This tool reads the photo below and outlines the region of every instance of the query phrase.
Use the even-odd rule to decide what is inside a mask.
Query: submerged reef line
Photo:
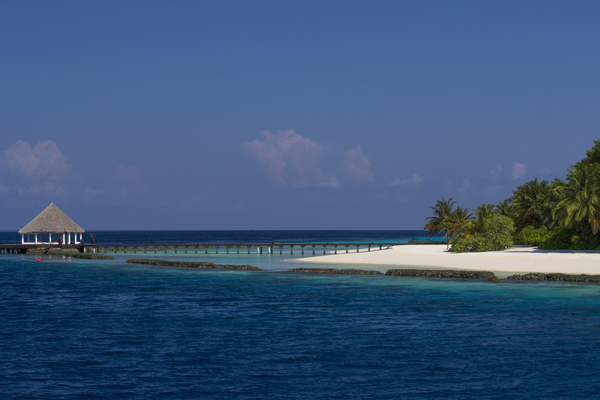
[[[47,255],[56,255],[73,258],[81,259],[85,259],[108,260],[114,260],[115,258],[116,257],[105,255],[85,253],[77,253],[48,251]]]
[[[435,278],[473,279],[478,279],[496,282],[499,280],[494,273],[485,271],[470,271],[448,270],[431,270],[409,269],[389,269],[385,275],[390,276],[418,277]]]
[[[346,269],[322,268],[295,268],[297,269],[292,269],[287,272],[302,273],[311,273],[334,274],[342,274],[365,275],[379,275],[383,274],[379,271],[371,270]]]
[[[254,271],[261,271],[264,269],[248,265],[223,265],[206,262],[171,261],[151,259],[130,259],[125,262],[133,264],[153,265],[162,266],[169,266],[193,268],[208,269],[222,269],[231,270]]]
[[[534,280],[543,281],[566,282],[577,282],[596,283],[600,283],[600,275],[577,275],[557,273],[544,274],[542,273],[529,273],[520,275],[518,274],[512,275],[507,277],[507,279],[512,280]]]

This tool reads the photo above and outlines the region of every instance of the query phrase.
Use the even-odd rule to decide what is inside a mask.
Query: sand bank
[[[518,247],[496,252],[468,253],[457,254],[446,251],[446,245],[439,245],[405,245],[395,246],[379,251],[329,255],[289,260],[293,262],[328,264],[368,264],[371,269],[384,270],[383,266],[429,268],[442,268],[468,270],[493,271],[502,276],[511,273],[526,273],[531,272],[577,274],[600,274],[600,251],[539,250],[531,247]]]

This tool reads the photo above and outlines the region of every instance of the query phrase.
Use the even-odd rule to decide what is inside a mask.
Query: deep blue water
[[[424,399],[530,399],[599,398],[600,389],[600,285],[529,282],[496,283],[376,276],[295,275],[273,267],[263,272],[216,271],[126,265],[124,255],[108,261],[44,257],[39,264],[34,256],[0,254],[0,398],[87,399],[173,399],[186,398],[231,399],[313,398]],[[284,256],[244,255],[209,255],[207,259],[284,266]],[[208,256],[200,255],[188,256],[201,260]]]

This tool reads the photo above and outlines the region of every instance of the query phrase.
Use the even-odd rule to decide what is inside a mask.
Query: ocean
[[[118,254],[115,260],[80,260],[53,256],[36,263],[36,256],[0,254],[0,398],[5,399],[342,399],[349,398],[382,399],[564,399],[599,398],[600,387],[600,285],[542,282],[488,282],[376,276],[301,275],[285,272],[299,265],[286,262],[290,255],[224,254],[138,254],[134,257],[180,259],[260,266],[266,270],[259,272],[186,269],[125,264],[132,254]],[[278,241],[395,240],[424,234],[419,231],[283,231],[147,232],[96,232],[96,242],[144,243]],[[0,241],[16,241],[15,232],[2,232]]]

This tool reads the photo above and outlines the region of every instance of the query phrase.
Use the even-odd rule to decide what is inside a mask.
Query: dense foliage
[[[575,233],[574,229],[568,229],[563,227],[559,227],[554,230],[549,232],[540,239],[539,243],[538,248],[543,249],[571,249],[573,242],[573,238],[580,238]],[[576,239],[578,243],[577,244],[579,247],[579,240]]]
[[[536,246],[539,244],[542,239],[548,232],[546,226],[542,226],[536,230],[533,226],[529,225],[524,228],[521,232],[521,236],[523,244],[527,245]]]
[[[424,228],[430,236],[444,231],[449,243],[453,243],[452,249],[457,252],[501,250],[516,243],[537,246],[541,249],[570,249],[574,250],[595,249],[600,250],[600,160],[600,140],[594,142],[594,147],[586,153],[586,158],[567,168],[566,182],[556,179],[551,182],[532,180],[513,189],[513,196],[495,205],[485,203],[475,209],[474,215],[451,199],[438,201],[434,208],[434,215],[428,219]]]
[[[472,235],[458,237],[453,243],[452,250],[458,253],[462,252],[481,251],[493,251],[502,250],[513,246],[512,235],[515,229],[512,219],[506,216],[495,214],[490,214],[483,223],[480,231]]]

